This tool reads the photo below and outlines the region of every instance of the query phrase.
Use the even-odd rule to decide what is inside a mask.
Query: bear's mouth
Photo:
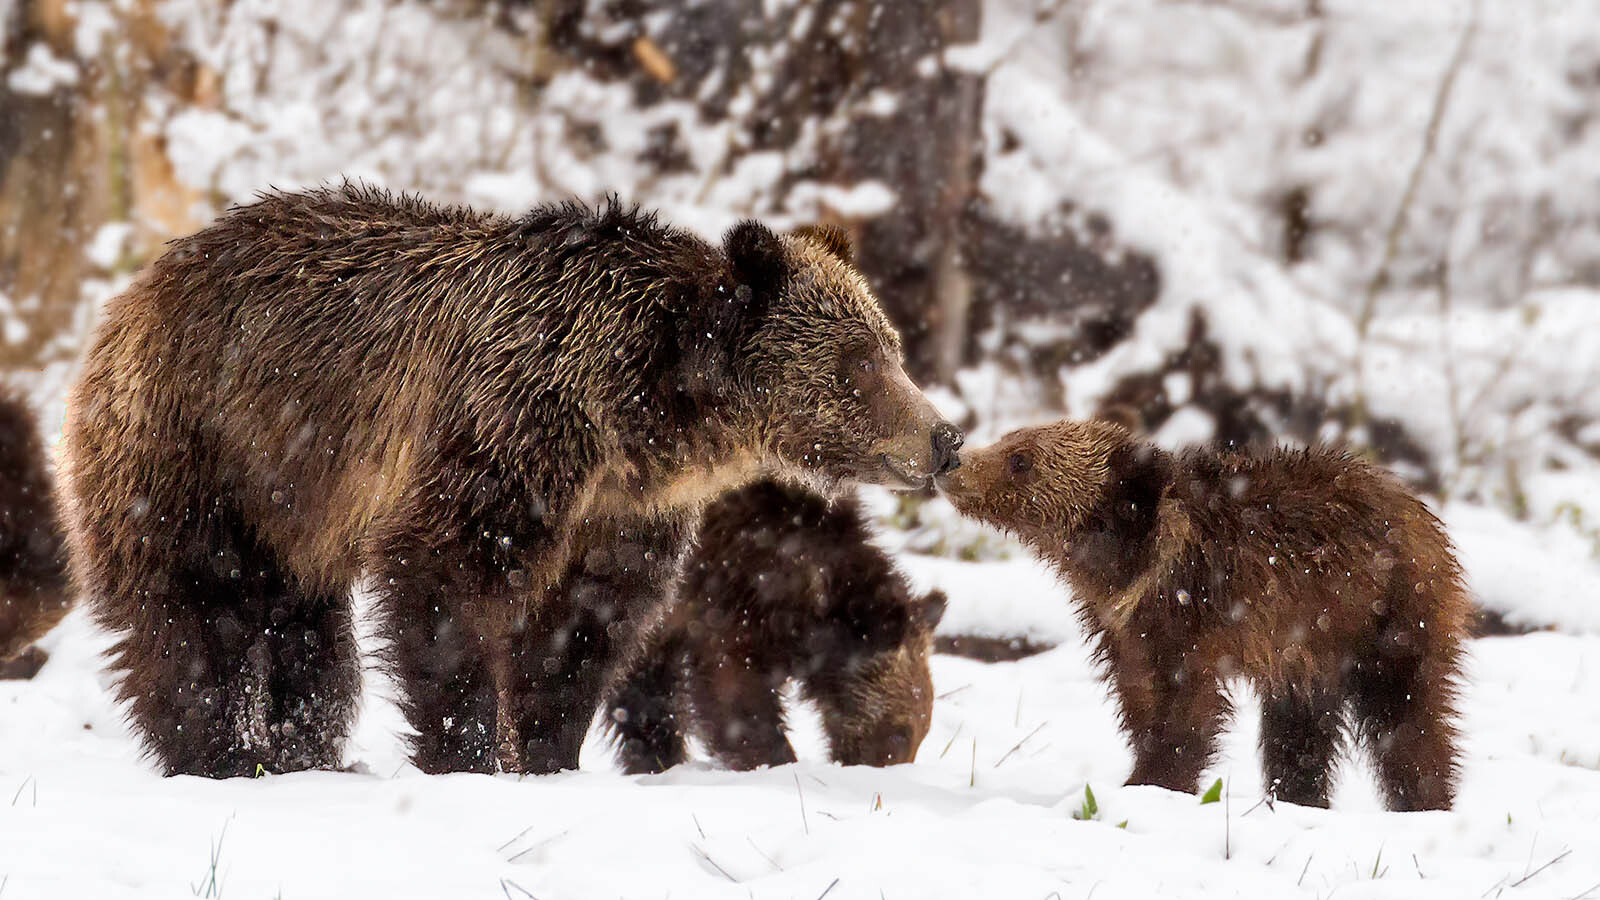
[[[932,481],[932,476],[914,476],[908,472],[888,454],[880,454],[880,467],[901,483],[897,486],[909,490],[921,489],[930,485]],[[898,487],[894,484],[888,484],[890,488]]]

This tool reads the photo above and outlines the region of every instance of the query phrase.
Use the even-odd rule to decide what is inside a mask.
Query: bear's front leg
[[[1127,782],[1131,785],[1153,785],[1189,794],[1197,790],[1199,778],[1216,753],[1218,735],[1232,708],[1216,675],[1180,653],[1162,653],[1149,638],[1151,630],[1135,636],[1103,638],[1101,648],[1136,760]]]
[[[669,600],[690,528],[686,515],[652,519],[606,519],[593,522],[574,543],[571,559],[559,581],[548,589],[528,618],[524,633],[512,636],[506,700],[518,740],[517,751],[523,773],[544,774],[578,767],[580,748],[608,686],[630,657],[640,652],[642,630],[656,620]]]
[[[416,736],[411,740],[412,762],[426,773],[463,772],[492,773],[495,769],[497,701],[492,669],[493,648],[474,623],[473,614],[484,602],[486,563],[464,548],[456,553],[400,541],[388,547],[377,570],[377,607],[388,664],[401,692],[401,707]]]

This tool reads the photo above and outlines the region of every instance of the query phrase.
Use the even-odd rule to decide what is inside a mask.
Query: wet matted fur
[[[870,527],[853,496],[830,498],[799,485],[765,479],[726,495],[706,508],[697,544],[687,557],[676,606],[640,656],[613,701],[609,722],[626,772],[658,772],[685,760],[685,735],[697,734],[713,757],[734,770],[794,762],[779,691],[790,679],[818,709],[833,760],[849,765],[892,765],[912,761],[929,727],[934,694],[928,664],[934,629],[946,606],[942,593],[915,595],[887,555],[871,543]]]
[[[1122,427],[1102,422],[1064,422],[1013,432],[988,448],[963,453],[963,465],[941,484],[961,512],[1013,532],[1056,568],[1068,584],[1113,687],[1136,757],[1130,782],[1192,792],[1216,749],[1218,732],[1232,711],[1222,683],[1236,674],[1252,681],[1262,692],[1261,745],[1269,792],[1294,803],[1327,806],[1330,770],[1350,729],[1370,749],[1389,807],[1398,810],[1449,808],[1453,800],[1459,763],[1455,703],[1470,606],[1449,541],[1434,514],[1389,474],[1358,459],[1326,449],[1248,453],[1195,450],[1174,456],[1134,439]]]
[[[45,655],[31,644],[55,626],[71,608],[71,597],[65,564],[65,546],[36,419],[23,397],[8,388],[0,390],[0,665],[10,663],[17,677],[29,677],[45,662]]]
[[[337,765],[354,710],[358,681],[349,592],[359,576],[373,584],[388,659],[416,735],[411,757],[424,771],[492,770],[500,688],[520,736],[520,768],[537,772],[572,766],[606,679],[652,617],[703,502],[766,471],[913,485],[951,462],[959,438],[902,373],[899,340],[855,268],[820,241],[741,222],[717,247],[625,206],[550,205],[513,219],[351,186],[265,196],[173,246],[106,310],[67,405],[64,477],[76,578],[100,622],[121,635],[112,660],[136,729],[165,772],[226,776]]]

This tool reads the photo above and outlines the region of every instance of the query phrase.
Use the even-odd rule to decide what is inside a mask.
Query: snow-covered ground
[[[1560,570],[1540,563],[1539,542],[1492,516],[1451,512],[1473,581],[1513,597],[1540,594],[1541,612],[1566,609],[1588,618],[1563,632],[1474,641],[1464,702],[1466,775],[1454,812],[1397,814],[1382,812],[1362,762],[1344,767],[1332,811],[1263,805],[1254,745],[1256,725],[1248,702],[1212,774],[1227,785],[1223,803],[1151,788],[1120,788],[1130,757],[1059,592],[1050,576],[1025,558],[975,563],[905,556],[914,581],[944,586],[954,603],[946,631],[978,624],[1064,642],[1043,655],[1000,665],[936,656],[934,724],[915,764],[885,770],[835,767],[819,761],[815,722],[799,714],[801,764],[744,775],[697,763],[654,778],[616,775],[604,745],[591,740],[581,772],[549,777],[425,776],[405,764],[395,737],[399,719],[377,685],[349,751],[355,773],[320,772],[225,782],[159,777],[144,763],[106,692],[97,657],[106,641],[77,613],[45,643],[54,656],[34,682],[0,682],[0,898],[542,898],[858,898],[1433,897],[1600,897],[1600,634],[1593,633],[1600,565],[1568,553]],[[1087,786],[1098,800],[1098,818],[1079,821]]]

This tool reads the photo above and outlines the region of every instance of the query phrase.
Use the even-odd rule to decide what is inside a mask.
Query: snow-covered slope
[[[605,746],[591,739],[582,772],[539,778],[421,775],[402,761],[395,709],[375,690],[349,752],[355,773],[322,772],[224,782],[159,778],[143,762],[108,698],[96,658],[106,641],[76,613],[46,643],[55,656],[34,682],[0,682],[0,893],[5,898],[522,898],[726,898],[1223,897],[1575,897],[1600,882],[1594,823],[1600,822],[1600,637],[1547,634],[1474,641],[1465,703],[1466,767],[1458,808],[1448,813],[1392,814],[1380,810],[1364,768],[1347,765],[1331,811],[1264,805],[1253,748],[1255,721],[1248,704],[1208,780],[1225,779],[1225,802],[1202,806],[1194,796],[1119,786],[1130,764],[1111,706],[1075,633],[1055,650],[1016,663],[990,664],[935,657],[935,723],[916,764],[885,770],[834,767],[820,761],[814,723],[799,715],[801,764],[741,775],[696,763],[653,778],[615,775]],[[945,585],[960,615],[1040,610],[1039,628],[1066,631],[1059,592],[1026,562],[911,564],[916,579]],[[1087,785],[1098,800],[1098,820],[1078,822]]]

